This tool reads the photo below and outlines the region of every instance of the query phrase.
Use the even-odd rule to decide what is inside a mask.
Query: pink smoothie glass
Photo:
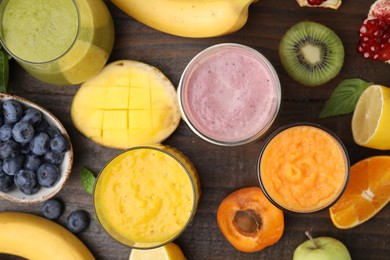
[[[183,119],[187,124],[198,136],[211,143],[224,146],[235,146],[253,142],[262,136],[270,127],[277,117],[281,103],[281,88],[279,79],[275,70],[269,61],[259,52],[247,46],[233,43],[225,43],[212,46],[204,50],[194,57],[185,69],[178,86],[178,96]]]

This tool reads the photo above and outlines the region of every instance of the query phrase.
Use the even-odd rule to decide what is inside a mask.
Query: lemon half
[[[169,243],[163,246],[153,249],[142,250],[140,249],[132,249],[131,254],[130,252],[129,260],[184,260],[186,259],[182,251],[179,246],[172,242]]]
[[[379,85],[371,85],[363,92],[358,101],[352,118],[352,132],[355,143],[362,146],[375,149],[386,150],[390,149],[390,88]]]

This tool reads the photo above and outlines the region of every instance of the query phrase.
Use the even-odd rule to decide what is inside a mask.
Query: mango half
[[[76,128],[87,137],[97,143],[110,148],[125,149],[135,146],[160,143],[171,135],[180,123],[180,113],[176,90],[167,77],[158,69],[142,62],[127,60],[119,60],[105,66],[99,74],[83,83],[75,95],[71,107],[71,118]]]

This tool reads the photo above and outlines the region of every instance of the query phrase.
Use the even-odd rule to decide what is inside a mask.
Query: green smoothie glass
[[[114,38],[114,28],[111,14],[102,0],[3,0],[0,5],[0,37],[1,43],[7,52],[32,76],[46,83],[54,85],[73,85],[81,83],[98,73],[105,65],[113,48]]]

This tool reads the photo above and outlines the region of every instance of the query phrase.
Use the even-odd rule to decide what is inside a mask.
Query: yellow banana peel
[[[235,32],[240,29],[246,24],[248,17],[248,10],[250,5],[258,0],[141,0],[111,0],[115,5],[130,16],[142,23],[157,30],[170,34],[183,37],[198,38],[212,37],[224,35]]]
[[[42,260],[50,259],[63,260],[83,260],[96,259],[88,249],[77,237],[65,228],[58,224],[50,220],[29,213],[9,212],[2,212],[0,215],[0,253],[14,255],[33,260],[37,259]]]

